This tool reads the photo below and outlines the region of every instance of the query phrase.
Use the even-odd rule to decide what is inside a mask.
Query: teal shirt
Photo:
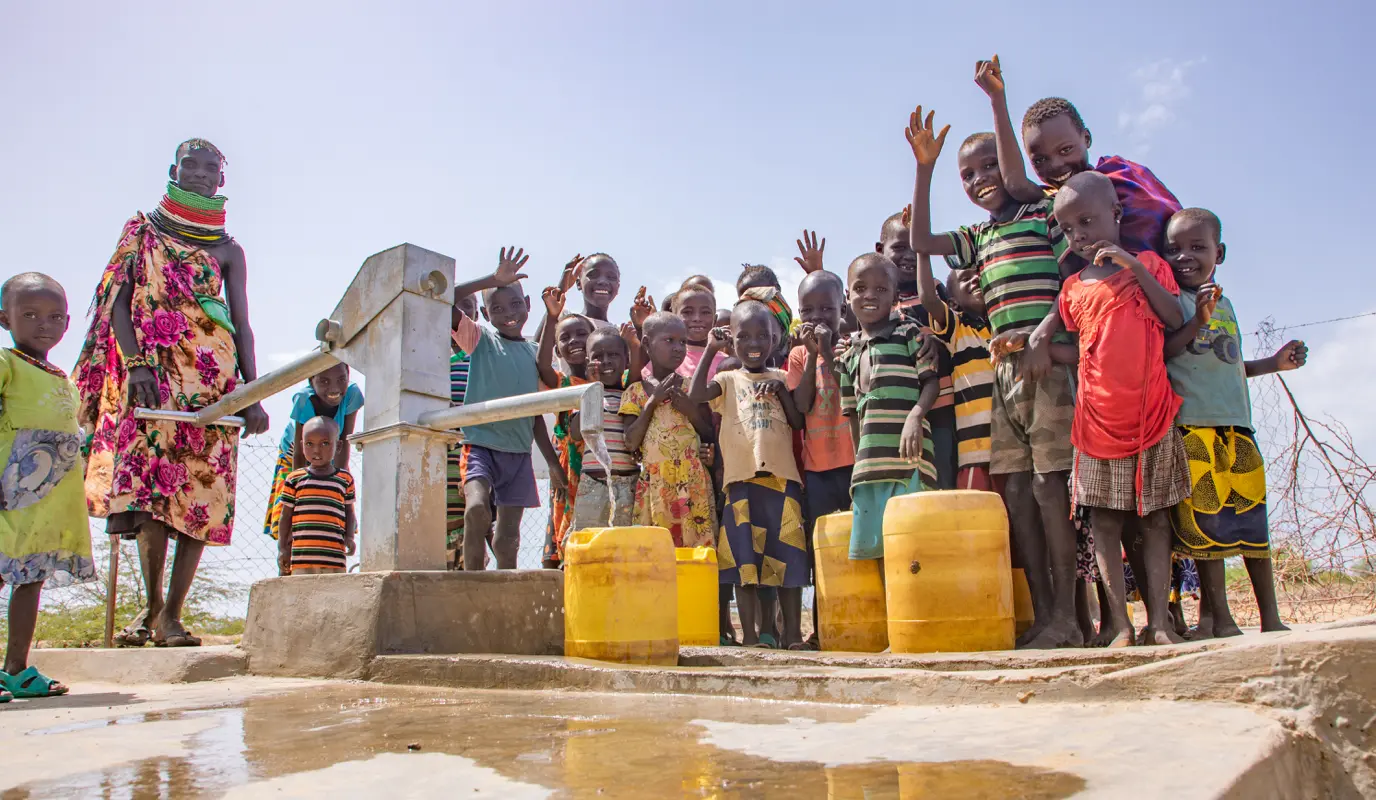
[[[479,341],[470,356],[468,378],[464,401],[466,405],[539,391],[537,345],[532,341],[506,339],[487,329],[481,329]],[[530,453],[533,443],[533,417],[528,417],[472,426],[465,426],[462,431],[466,443],[508,453]]]
[[[1168,360],[1167,369],[1173,390],[1183,399],[1177,418],[1177,424],[1200,427],[1236,426],[1252,429],[1251,408],[1240,329],[1231,302],[1225,297],[1221,297],[1207,327],[1202,329],[1184,351]],[[1195,313],[1196,291],[1181,286],[1179,301],[1188,319],[1192,319]]]

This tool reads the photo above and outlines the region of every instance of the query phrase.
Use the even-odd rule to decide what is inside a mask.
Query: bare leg
[[[1043,649],[1083,646],[1084,640],[1075,618],[1075,590],[1076,534],[1070,518],[1070,505],[1067,472],[1033,474],[1032,486],[1045,534],[1046,550],[1051,575],[1052,601],[1048,625],[1025,645],[1031,649]]]
[[[1281,620],[1279,612],[1273,572],[1273,561],[1269,558],[1256,558],[1244,557],[1244,561],[1258,606],[1262,632],[1269,632],[1290,630]]]
[[[498,506],[496,513],[495,535],[492,548],[495,556],[497,569],[516,569],[520,544],[520,527],[525,509],[521,507],[509,506]]]
[[[146,625],[150,631],[155,629],[164,607],[163,584],[169,541],[169,529],[160,522],[149,520],[139,527],[137,541],[146,599],[146,607],[143,613]]]
[[[784,635],[781,645],[784,649],[802,642],[801,627],[801,604],[802,588],[784,588],[780,587],[779,592],[779,603],[783,618]]]
[[[758,607],[756,595],[756,586],[735,586],[737,606],[742,628],[742,644],[748,646],[758,644],[758,631],[756,618]]]
[[[780,642],[780,637],[777,625],[778,597],[778,590],[773,587],[761,587],[756,588],[755,594],[758,601],[759,616],[757,618],[760,634],[769,634],[776,643]]]
[[[491,490],[490,484],[484,479],[475,479],[465,483],[464,488],[466,505],[464,515],[465,535],[463,541],[463,562],[465,570],[486,570],[486,553],[488,540],[492,533],[493,515],[490,504]]]
[[[1147,605],[1148,625],[1144,633],[1145,642],[1150,645],[1179,643],[1184,640],[1174,631],[1169,615],[1168,605],[1171,582],[1171,539],[1172,533],[1168,510],[1162,509],[1150,513],[1138,521],[1142,541],[1144,566],[1147,573],[1143,595]]]
[[[1204,608],[1208,607],[1210,624],[1206,636],[1197,636],[1194,638],[1228,637],[1241,635],[1241,631],[1236,624],[1231,614],[1227,599],[1225,577],[1225,562],[1220,559],[1197,559],[1196,564],[1200,577],[1201,589],[1201,616],[1200,629],[1204,626]]]
[[[1082,578],[1077,577],[1075,583],[1075,592],[1076,620],[1085,641],[1089,642],[1094,639],[1096,633],[1090,610],[1090,590],[1088,582]]]
[[[1200,570],[1201,584],[1201,598],[1198,625],[1190,630],[1190,638],[1197,640],[1214,638],[1213,625],[1211,589],[1201,566]],[[1221,581],[1220,584],[1226,592],[1226,581]]]
[[[27,661],[35,630],[43,581],[12,586],[8,612],[8,637],[3,671],[12,676],[24,671],[28,665]]]
[[[719,586],[718,600],[719,606],[719,624],[721,634],[732,641],[736,641],[734,625],[731,619],[730,610],[733,588],[732,584],[722,583]]]
[[[176,534],[177,545],[165,603],[159,615],[155,617],[154,638],[155,643],[164,642],[175,637],[190,637],[189,644],[199,644],[199,640],[189,636],[181,620],[184,603],[195,578],[201,556],[205,546],[204,542],[182,534]]]
[[[1018,554],[1018,560],[1023,566],[1033,606],[1034,620],[1032,626],[1019,637],[1018,647],[1040,634],[1049,622],[1053,596],[1050,572],[1047,565],[1046,541],[1032,487],[1032,473],[1015,473],[1007,476],[1004,493],[1009,518],[1012,548]]]
[[[1122,562],[1122,533],[1129,512],[1098,508],[1091,509],[1095,543],[1095,552],[1106,597],[1101,612],[1101,639],[1109,632],[1113,635],[1103,645],[1112,648],[1128,647],[1134,643],[1134,630],[1126,612],[1126,593]]]
[[[1097,593],[1099,624],[1097,635],[1090,641],[1090,646],[1099,647],[1105,647],[1111,643],[1116,634],[1109,623],[1107,612],[1110,603],[1107,593],[1105,582],[1101,580],[1095,584]],[[1119,556],[1117,566],[1121,576],[1121,556]]]

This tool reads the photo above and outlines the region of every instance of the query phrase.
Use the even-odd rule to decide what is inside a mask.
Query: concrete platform
[[[157,686],[81,685],[69,698],[11,703],[0,709],[0,794],[7,796],[260,797],[670,798],[674,797],[907,798],[1245,798],[1358,797],[1358,786],[1329,771],[1306,737],[1266,712],[1231,704],[1163,702],[887,707],[768,702],[702,697],[469,691],[291,679],[234,678],[211,682]],[[1190,768],[1150,768],[1146,765],[1180,764],[1185,758]]]
[[[563,573],[555,569],[475,572],[407,571],[298,576],[263,580],[252,585],[243,646],[254,674],[299,677],[362,678],[374,656],[389,654],[442,653],[560,654],[563,650]]]

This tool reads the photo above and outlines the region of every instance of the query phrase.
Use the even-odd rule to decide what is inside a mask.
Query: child
[[[285,480],[282,490],[278,563],[281,575],[344,573],[347,569],[346,556],[354,554],[356,522],[354,514],[355,488],[351,474],[334,461],[340,432],[334,420],[319,415],[301,425],[301,449],[308,464],[307,468],[294,470]]]
[[[1174,631],[1167,606],[1171,579],[1170,510],[1190,492],[1185,449],[1173,421],[1182,401],[1170,387],[1163,358],[1164,329],[1177,329],[1185,322],[1170,266],[1151,250],[1131,255],[1118,244],[1121,209],[1112,181],[1095,171],[1073,175],[1055,197],[1055,217],[1069,244],[1090,265],[1066,280],[1057,304],[1068,331],[1080,331],[1079,388],[1071,437],[1075,450],[1072,484],[1075,504],[1089,507],[1098,563],[1109,601],[1105,614],[1116,634],[1109,647],[1124,647],[1133,643],[1133,627],[1125,612],[1125,593],[1121,560],[1123,528],[1134,522],[1141,538],[1145,576],[1138,575],[1149,617],[1143,638],[1147,644],[1167,644],[1182,641]]]
[[[940,392],[933,361],[921,355],[921,333],[918,325],[893,315],[898,271],[891,261],[878,253],[862,255],[848,266],[849,301],[860,328],[859,338],[845,352],[838,370],[842,408],[849,419],[856,450],[851,490],[853,513],[849,556],[855,560],[883,559],[883,514],[889,498],[933,488],[936,480],[930,430],[925,418]]]
[[[1026,572],[1037,620],[1018,643],[1038,649],[1083,645],[1083,637],[1075,617],[1076,531],[1071,523],[1068,483],[1073,454],[1069,439],[1074,407],[1071,371],[1064,365],[1048,366],[1037,375],[1029,350],[1020,350],[995,363],[990,419],[990,476],[1002,476],[1014,548]],[[920,253],[946,256],[951,269],[975,271],[992,333],[997,338],[1032,333],[1054,310],[1061,281],[1059,258],[1066,246],[1052,213],[1052,199],[1045,197],[1024,206],[1005,189],[993,134],[977,133],[964,140],[957,154],[959,176],[969,200],[990,215],[988,220],[944,234],[932,234],[930,222],[930,181],[949,126],[936,135],[930,113],[924,122],[920,107],[912,114],[906,134],[917,162],[911,231],[912,247]],[[1036,355],[1050,358],[1049,345]]]
[[[462,444],[457,444],[449,449],[446,460],[446,545],[448,570],[462,570],[463,515],[465,510],[461,469]],[[451,403],[454,407],[462,405],[465,397],[469,371],[469,355],[453,341],[449,372]],[[455,336],[461,314],[473,320],[478,314],[477,297],[470,294],[455,298],[454,308],[451,317],[451,342]]]
[[[929,318],[932,332],[946,345],[951,357],[953,383],[955,395],[956,437],[959,470],[955,488],[969,490],[993,491],[988,470],[990,457],[990,434],[994,373],[988,348],[992,337],[979,284],[979,272],[973,269],[951,270],[947,282],[948,303],[940,297],[932,272],[930,258],[924,253],[919,259],[918,280],[919,298]]]
[[[465,498],[463,565],[466,570],[486,569],[486,549],[490,540],[498,569],[516,569],[520,539],[520,524],[525,509],[540,505],[531,458],[532,442],[538,438],[550,447],[543,416],[469,426],[463,429],[464,441],[461,463]],[[519,272],[529,258],[515,247],[501,250],[498,267],[492,274],[455,287],[456,296],[483,292],[483,317],[496,328],[496,334],[480,327],[462,312],[453,337],[456,344],[470,355],[469,381],[464,402],[476,403],[538,391],[539,383],[535,344],[523,338],[522,331],[529,315],[529,304],[518,283],[527,276]],[[558,462],[547,455],[550,464]]]
[[[587,340],[587,375],[589,380],[599,380],[603,385],[603,436],[611,462],[609,471],[593,459],[584,457],[571,526],[572,530],[626,526],[632,524],[636,486],[640,469],[626,445],[624,427],[620,413],[629,357],[628,344],[614,328],[598,328]],[[570,416],[571,440],[582,443],[579,414],[575,413]]]
[[[682,319],[674,314],[659,312],[645,320],[643,335],[650,359],[651,377],[631,385],[622,397],[619,413],[625,426],[625,448],[632,453],[639,451],[642,471],[635,490],[634,524],[664,527],[670,532],[676,547],[715,546],[716,520],[711,477],[701,457],[701,444],[713,438],[713,428],[703,405],[689,401],[679,372],[686,353],[687,329]]]
[[[696,283],[685,282],[684,287],[672,295],[668,310],[679,317],[685,325],[685,356],[675,371],[682,377],[690,381],[703,356],[711,329],[716,326],[718,308],[713,292]],[[727,355],[719,351],[714,358],[709,378],[714,375],[721,362]],[[650,377],[653,369],[653,358],[642,371],[642,377]]]
[[[880,241],[875,244],[876,251],[888,258],[898,267],[895,307],[899,314],[918,325],[924,334],[931,333],[931,321],[919,297],[916,275],[917,257],[911,243],[910,222],[911,206],[887,218],[881,227]],[[953,384],[953,365],[950,351],[944,347],[934,347],[931,352],[934,356],[940,390],[936,401],[926,418],[932,434],[937,483],[933,488],[954,489],[958,470],[958,450],[956,440],[955,392]],[[941,303],[948,301],[939,285],[937,290]]]
[[[783,334],[773,313],[761,302],[746,299],[735,304],[730,331],[714,328],[706,353],[695,374],[689,396],[695,402],[710,402],[713,411],[722,417],[719,448],[723,464],[726,501],[717,547],[722,582],[735,585],[745,645],[756,646],[760,643],[759,622],[772,618],[773,608],[757,609],[756,589],[760,587],[777,587],[782,597],[785,618],[784,645],[800,643],[801,588],[807,583],[808,569],[802,509],[802,489],[792,447],[792,432],[804,424],[785,385],[786,374],[766,367]],[[709,382],[707,375],[712,360],[730,336],[742,369],[719,373]]]
[[[77,390],[64,372],[48,362],[48,354],[66,333],[69,321],[65,291],[52,277],[30,271],[12,277],[0,287],[0,326],[12,333],[13,347],[0,351],[0,463],[8,465],[0,477],[0,584],[10,585],[7,646],[0,682],[0,704],[18,698],[51,697],[66,694],[69,688],[40,673],[27,663],[37,619],[40,596],[45,580],[64,585],[96,580],[84,492],[81,454],[83,435],[77,421]]]
[[[1173,389],[1183,398],[1177,419],[1190,465],[1191,492],[1174,509],[1175,552],[1194,558],[1200,575],[1204,602],[1196,638],[1233,636],[1241,634],[1230,614],[1224,581],[1224,558],[1242,554],[1260,612],[1262,631],[1288,630],[1280,620],[1272,572],[1267,521],[1264,466],[1253,430],[1247,378],[1296,369],[1307,362],[1307,349],[1303,341],[1289,341],[1271,358],[1243,362],[1240,327],[1232,305],[1213,281],[1216,267],[1223,262],[1226,250],[1221,240],[1221,221],[1210,211],[1193,207],[1176,213],[1167,226],[1165,252],[1181,288],[1180,304],[1189,321],[1166,337],[1167,369]]]
[[[833,273],[819,270],[807,273],[800,285],[798,303],[801,322],[797,338],[803,343],[790,350],[787,373],[787,387],[794,392],[795,404],[805,420],[801,446],[801,458],[804,482],[805,522],[810,568],[816,572],[812,536],[816,521],[825,515],[850,510],[850,490],[855,454],[849,423],[842,412],[833,347],[840,326],[845,290],[843,281]],[[813,629],[816,636],[817,601],[813,600]],[[816,649],[817,643],[810,637],[806,647]]]
[[[537,360],[542,385],[549,388],[562,388],[586,383],[587,341],[593,331],[593,323],[581,315],[562,316],[566,298],[562,290],[552,286],[544,291],[542,298],[546,307],[546,319],[541,329],[540,344]],[[545,568],[559,568],[562,562],[564,543],[572,521],[582,467],[583,448],[581,441],[574,441],[570,434],[570,412],[566,411],[556,415],[553,441],[554,459],[550,471],[550,511],[542,563]],[[555,354],[568,373],[556,371],[552,364]]]
[[[273,480],[263,533],[277,539],[281,512],[280,495],[287,476],[307,465],[307,460],[302,451],[302,424],[316,417],[332,418],[341,433],[332,461],[339,469],[348,470],[349,450],[346,439],[354,430],[357,412],[364,406],[364,397],[358,386],[350,381],[350,370],[346,364],[340,363],[310,378],[307,388],[295,394],[288,423],[279,444],[279,455],[274,469]]]

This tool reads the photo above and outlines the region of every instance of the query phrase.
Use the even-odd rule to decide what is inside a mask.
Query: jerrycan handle
[[[605,529],[601,528],[588,528],[571,532],[568,536],[566,540],[565,546],[587,546]]]

